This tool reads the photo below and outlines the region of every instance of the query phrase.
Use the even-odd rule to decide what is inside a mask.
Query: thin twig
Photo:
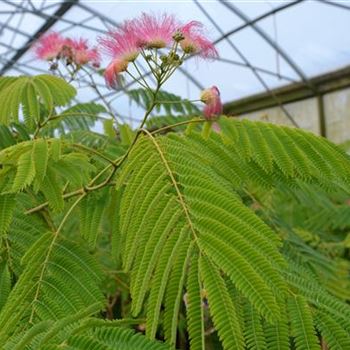
[[[208,121],[205,119],[194,119],[192,120],[180,122],[170,125],[163,127],[162,127],[151,132],[152,135],[174,128],[179,126],[186,125],[194,123],[202,123]]]
[[[86,193],[83,193],[71,206],[66,213],[57,229],[54,233],[54,235],[49,247],[48,247],[45,259],[43,263],[43,265],[39,278],[37,282],[37,286],[35,294],[31,304],[32,306],[31,315],[30,313],[29,323],[32,323],[33,321],[35,309],[34,308],[34,304],[37,300],[39,296],[40,290],[40,288],[48,262],[50,256],[55,243],[57,239],[59,234],[68,218],[80,201],[85,197]]]

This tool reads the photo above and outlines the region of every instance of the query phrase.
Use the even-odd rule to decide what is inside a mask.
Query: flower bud
[[[222,114],[223,108],[221,100],[220,95],[219,89],[215,86],[211,86],[213,87],[203,90],[200,96],[200,100],[206,105],[204,108],[203,113],[206,119],[210,120],[219,115]]]
[[[160,60],[164,63],[167,63],[168,59],[169,58],[165,55],[161,55],[163,56],[160,56]]]
[[[184,36],[181,31],[177,30],[173,36],[173,38],[175,42],[179,42],[183,40],[184,40]]]

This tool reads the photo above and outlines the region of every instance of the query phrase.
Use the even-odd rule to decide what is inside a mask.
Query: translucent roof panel
[[[73,1],[15,1],[1,0],[0,5],[0,74],[14,75],[19,74],[47,72],[48,65],[36,59],[30,49],[32,39],[42,31],[59,31],[68,36],[88,38],[91,43],[110,29],[123,21],[137,16],[143,12],[159,13],[163,12],[172,13],[184,22],[192,20],[201,21],[206,27],[208,33],[217,46],[219,57],[216,61],[203,61],[193,58],[186,61],[180,70],[164,88],[185,98],[197,99],[200,89],[216,84],[221,90],[223,101],[227,102],[295,82],[306,81],[312,77],[350,64],[350,5],[348,1],[328,1],[324,0],[304,1],[200,1],[196,0],[150,1],[93,1],[89,0]],[[107,89],[101,77],[95,77],[103,95],[126,114],[130,113],[129,103],[121,94]],[[87,87],[81,89],[79,98],[84,101],[99,101],[99,97]],[[84,86],[83,79],[80,86]]]

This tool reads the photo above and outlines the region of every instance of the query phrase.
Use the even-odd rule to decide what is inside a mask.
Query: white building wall
[[[332,141],[338,144],[343,143],[350,140],[350,88],[348,88],[324,95],[324,102],[327,137]],[[284,106],[293,117],[300,127],[315,133],[320,134],[320,129],[318,109],[317,98],[308,99],[287,104]],[[292,125],[280,107],[273,107],[267,109],[245,114],[240,117],[244,118],[248,118],[252,120],[262,120],[274,123],[292,126]]]

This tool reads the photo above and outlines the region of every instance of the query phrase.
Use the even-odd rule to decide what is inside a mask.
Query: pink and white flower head
[[[106,69],[104,74],[106,82],[109,87],[115,87],[118,83],[119,73],[126,71],[129,63],[134,61],[136,59],[140,52],[139,38],[137,34],[135,22],[133,21],[125,21],[123,25],[117,29],[108,33],[106,37],[100,39],[99,41],[102,48],[108,55],[112,57],[112,60]]]
[[[137,57],[140,51],[139,43],[139,39],[136,32],[136,28],[133,21],[126,21],[121,27],[113,31],[109,32],[107,36],[99,40],[102,47],[106,53],[114,59],[118,59],[130,62],[134,61]]]
[[[89,49],[88,40],[79,38],[81,39],[67,39],[65,45],[65,50],[67,55],[71,55],[71,57],[66,57],[72,60],[76,65],[83,65],[91,62],[94,66],[98,67],[100,62],[100,54],[96,48]]]
[[[122,72],[126,71],[128,65],[127,61],[116,58],[109,64],[105,70],[104,75],[106,82],[109,87],[114,88],[118,85],[119,78],[119,74]]]
[[[63,48],[66,40],[58,33],[53,32],[48,34],[41,36],[35,46],[35,53],[38,58],[44,60],[52,60],[60,57]]]
[[[188,54],[197,54],[203,58],[214,58],[218,56],[218,53],[214,45],[205,35],[203,31],[203,26],[201,22],[195,21],[191,21],[185,25],[180,28],[180,30],[184,38],[184,39],[180,41],[180,45],[184,52]]]
[[[205,103],[205,106],[203,112],[205,118],[209,120],[214,118],[222,114],[223,110],[223,107],[220,96],[220,92],[218,88],[216,86],[212,86],[211,88],[206,89],[202,91],[200,97],[201,101]]]
[[[139,46],[146,48],[164,48],[170,45],[173,40],[173,36],[176,32],[179,27],[180,27],[177,21],[173,15],[163,14],[158,16],[149,14],[143,13],[141,17],[133,21],[133,24],[137,33],[139,40],[138,42]]]

